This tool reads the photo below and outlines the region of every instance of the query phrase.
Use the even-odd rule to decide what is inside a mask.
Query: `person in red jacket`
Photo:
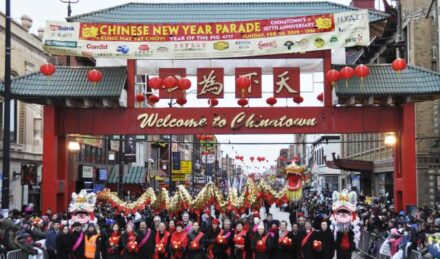
[[[185,255],[187,244],[187,234],[184,230],[184,227],[182,222],[178,222],[176,225],[176,230],[171,236],[170,242],[171,252],[171,258],[174,259],[181,259],[185,257]]]
[[[166,228],[165,223],[161,222],[155,236],[155,246],[154,259],[169,259],[168,250],[170,235],[168,231],[166,231]]]

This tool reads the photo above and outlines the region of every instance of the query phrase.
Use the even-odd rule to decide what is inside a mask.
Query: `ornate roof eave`
[[[360,160],[346,159],[341,159],[336,157],[335,153],[332,153],[332,155],[333,161],[328,161],[324,156],[324,160],[327,167],[334,169],[340,169],[350,171],[355,171],[369,173],[373,173],[374,169],[374,163],[371,161]]]

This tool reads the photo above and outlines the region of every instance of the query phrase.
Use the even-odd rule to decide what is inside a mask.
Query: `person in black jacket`
[[[333,259],[335,251],[335,245],[334,236],[332,232],[328,227],[328,222],[326,221],[322,221],[321,224],[321,229],[318,233],[318,238],[322,243],[322,249],[319,253],[321,259]]]
[[[354,241],[354,234],[352,230],[351,229],[347,231],[349,232],[337,232],[336,241],[336,243],[337,259],[351,259],[351,255],[352,253],[356,248]]]
[[[56,243],[56,258],[59,259],[64,259],[68,258],[69,252],[69,244],[70,246],[69,237],[69,228],[68,226],[64,226],[60,232],[58,233]]]
[[[299,237],[299,248],[300,258],[305,259],[315,259],[319,258],[317,251],[313,248],[313,242],[318,239],[316,231],[312,229],[312,227],[311,222],[307,221],[306,221],[304,225],[304,230],[300,232]]]
[[[73,257],[73,259],[84,259],[85,257],[85,244],[84,235],[81,230],[81,225],[78,221],[73,224],[73,230],[69,237],[69,245],[68,247],[70,251],[70,253]]]
[[[254,236],[252,242],[252,248],[254,256],[255,259],[269,259],[270,257],[270,251],[272,250],[273,242],[271,235],[266,234],[264,224],[259,224],[261,225],[258,225],[257,231]]]
[[[145,221],[141,221],[139,225],[139,229],[137,232],[137,241],[139,249],[137,258],[142,259],[153,259],[154,255],[155,243],[155,231],[149,228],[147,228],[147,225]]]
[[[205,235],[204,233],[200,231],[200,226],[198,222],[194,222],[192,225],[192,229],[188,234],[188,248],[187,252],[188,258],[195,259],[205,259],[206,257],[205,240]]]
[[[280,224],[280,228],[278,236],[278,238],[273,241],[278,243],[278,248],[276,252],[276,259],[297,258],[295,252],[295,250],[297,239],[294,238],[292,232],[288,231],[287,226],[287,222],[283,220]]]

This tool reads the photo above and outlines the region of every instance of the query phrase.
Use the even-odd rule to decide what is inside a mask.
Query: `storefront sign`
[[[82,178],[93,178],[93,172],[94,168],[91,166],[82,166]]]
[[[192,161],[188,160],[180,160],[180,169],[178,170],[174,170],[173,168],[173,175],[176,174],[191,174],[192,172]]]
[[[44,37],[43,46],[47,53],[55,55],[63,55],[82,56],[98,58],[115,57],[151,59],[183,59],[240,57],[279,54],[358,46],[369,46],[369,22],[367,9],[349,12],[295,17],[277,18],[263,20],[175,24],[126,24],[47,22]]]

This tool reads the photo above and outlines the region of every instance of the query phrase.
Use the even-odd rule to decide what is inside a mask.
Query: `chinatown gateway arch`
[[[68,18],[68,22],[48,22],[45,30],[44,47],[48,54],[78,56],[97,59],[97,73],[89,74],[91,67],[56,67],[55,72],[48,69],[12,80],[12,93],[15,99],[44,105],[43,173],[42,184],[42,211],[50,208],[55,211],[65,210],[76,185],[68,171],[68,140],[70,134],[96,135],[199,134],[241,134],[394,133],[397,138],[394,154],[394,198],[397,211],[416,203],[415,111],[414,103],[440,94],[440,86],[424,83],[427,77],[439,83],[440,75],[409,66],[392,68],[390,64],[369,66],[369,76],[359,69],[353,77],[353,71],[344,67],[345,57],[346,49],[366,49],[374,37],[380,37],[389,15],[378,11],[370,11],[327,2],[300,2],[269,3],[227,3],[155,4],[131,3]],[[176,79],[192,78],[192,88],[184,90],[176,86]],[[287,104],[268,106],[265,97],[276,99]],[[341,71],[339,80],[329,73],[332,69]],[[167,106],[170,99],[184,105],[180,107]],[[204,99],[204,107],[196,99]],[[254,105],[259,100],[265,105]]]

